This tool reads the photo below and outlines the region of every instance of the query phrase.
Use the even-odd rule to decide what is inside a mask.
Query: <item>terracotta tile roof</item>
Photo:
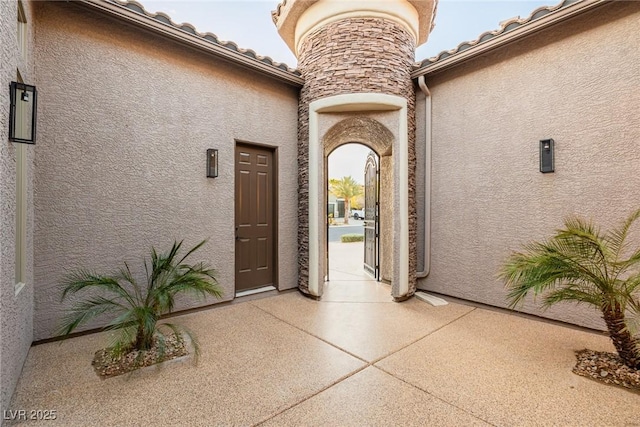
[[[279,3],[278,4],[275,10],[271,11],[272,18],[273,24],[277,24],[279,18],[283,7],[286,6],[287,0],[284,0]]]
[[[146,17],[179,30],[197,37],[207,42],[240,54],[250,61],[257,61],[268,66],[290,73],[296,76],[301,76],[301,73],[297,69],[291,68],[285,64],[277,62],[267,56],[263,56],[250,49],[245,49],[241,48],[235,43],[231,41],[222,41],[214,34],[209,32],[203,33],[198,32],[193,25],[186,23],[178,24],[172,21],[170,17],[163,12],[152,13],[148,11],[139,3],[133,0],[107,0],[108,2],[128,9]]]
[[[413,72],[413,76],[424,74],[431,68],[434,68],[446,59],[450,59],[451,62],[464,52],[471,53],[472,50],[485,51],[480,48],[491,41],[497,41],[501,38],[505,38],[509,36],[511,32],[517,29],[523,29],[528,26],[535,26],[539,21],[548,16],[563,11],[571,6],[575,6],[578,10],[583,3],[585,10],[588,7],[598,5],[606,2],[606,0],[564,0],[554,6],[546,6],[537,8],[527,17],[522,19],[518,16],[507,20],[500,23],[500,28],[482,33],[476,40],[463,42],[453,49],[441,52],[435,56],[421,61],[416,64],[417,69]]]

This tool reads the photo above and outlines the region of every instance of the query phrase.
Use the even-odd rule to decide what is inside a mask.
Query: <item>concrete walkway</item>
[[[587,347],[596,350],[613,350],[606,337],[550,323],[456,303],[436,308],[416,299],[401,303],[392,303],[387,285],[371,282],[356,272],[341,272],[343,280],[333,278],[322,301],[312,301],[295,292],[220,307],[175,318],[198,335],[202,352],[199,365],[177,363],[107,380],[98,379],[90,364],[94,352],[108,343],[106,334],[93,334],[63,342],[35,346],[31,350],[10,410],[56,410],[56,421],[28,422],[24,425],[101,426],[212,426],[216,425],[327,426],[415,425],[420,426],[496,425],[639,426],[640,395],[573,375],[574,351]]]

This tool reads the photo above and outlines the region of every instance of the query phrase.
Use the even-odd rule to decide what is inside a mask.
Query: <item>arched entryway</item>
[[[327,232],[327,253],[326,280],[331,281],[381,281],[390,282],[390,277],[381,277],[380,258],[380,242],[382,235],[381,223],[384,219],[380,210],[385,208],[391,199],[388,188],[384,188],[381,196],[379,165],[380,157],[369,145],[358,142],[350,142],[334,148],[326,157],[326,170],[327,183],[325,195],[325,201],[328,211],[326,228]],[[348,126],[367,118],[357,117],[338,123],[335,127]],[[353,240],[342,241],[346,234],[364,237],[363,241]],[[391,271],[388,258],[383,261],[385,271]]]
[[[309,116],[309,293],[317,298],[322,296],[326,264],[326,229],[327,207],[324,195],[327,187],[326,158],[336,147],[351,142],[357,142],[368,146],[380,155],[381,189],[386,195],[386,206],[381,209],[381,215],[389,219],[383,223],[389,228],[380,234],[387,236],[388,242],[382,241],[381,245],[387,252],[386,271],[381,267],[381,276],[391,282],[394,300],[402,300],[409,297],[409,227],[407,109],[406,99],[397,96],[381,94],[366,93],[331,96],[311,103]]]

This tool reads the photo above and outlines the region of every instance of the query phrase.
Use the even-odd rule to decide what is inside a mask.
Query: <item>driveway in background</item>
[[[335,242],[340,241],[340,236],[347,234],[364,234],[363,220],[356,220],[351,218],[349,221],[349,225],[337,225],[329,226],[329,242]]]

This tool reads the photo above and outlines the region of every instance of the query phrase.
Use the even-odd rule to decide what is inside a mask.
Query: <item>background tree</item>
[[[348,224],[350,207],[352,199],[362,194],[362,186],[355,181],[351,176],[346,176],[338,180],[334,179],[330,180],[330,190],[336,197],[344,199],[345,207],[345,211],[344,224]]]
[[[361,189],[361,194],[353,198],[350,203],[352,209],[364,209],[365,207],[364,189],[364,185],[360,185]]]
[[[571,217],[565,220],[563,229],[558,230],[550,240],[539,243],[535,242],[526,246],[524,252],[515,252],[507,260],[500,273],[510,291],[508,297],[512,309],[531,291],[536,295],[544,293],[543,304],[545,308],[562,301],[569,301],[593,306],[599,309],[606,324],[610,338],[623,362],[631,368],[640,369],[640,341],[633,326],[640,316],[640,249],[628,251],[627,239],[631,227],[640,216],[640,209],[629,216],[622,225],[604,234],[592,223],[576,217]]]

